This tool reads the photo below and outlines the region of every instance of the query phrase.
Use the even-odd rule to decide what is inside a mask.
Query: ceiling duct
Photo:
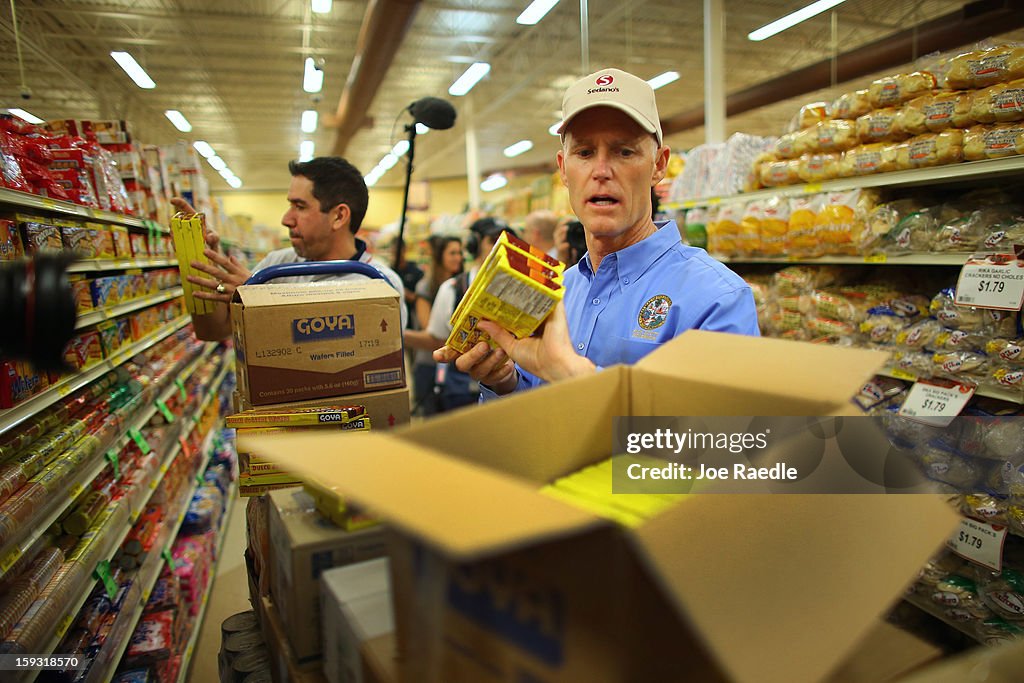
[[[917,57],[938,51],[946,51],[992,36],[1024,27],[1024,0],[980,0],[964,5],[960,10],[896,33],[837,56],[836,67],[836,82],[840,83],[913,62]],[[827,59],[728,95],[726,101],[726,116],[732,116],[831,86],[832,59]],[[701,106],[662,119],[663,134],[670,135],[704,125],[704,110]]]
[[[371,0],[367,7],[357,41],[355,53],[349,75],[339,101],[336,116],[336,136],[332,154],[343,156],[352,138],[367,122],[367,112],[412,24],[422,0]]]

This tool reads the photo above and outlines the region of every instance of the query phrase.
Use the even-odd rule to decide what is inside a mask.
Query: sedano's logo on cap
[[[599,87],[587,89],[587,94],[590,94],[606,92],[619,92],[619,87],[607,87],[612,85],[614,81],[614,77],[609,74],[605,74],[598,77],[595,81],[595,84]]]

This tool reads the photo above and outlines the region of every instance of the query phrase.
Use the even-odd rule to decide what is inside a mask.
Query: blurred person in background
[[[545,252],[551,256],[557,258],[557,253],[554,235],[558,222],[556,215],[550,210],[538,210],[527,215],[524,225],[523,238],[533,246]]]
[[[405,331],[405,344],[414,350],[413,369],[413,409],[415,414],[429,416],[438,412],[438,397],[435,391],[435,376],[437,369],[431,353],[437,347],[444,344],[444,339],[438,340],[423,329],[430,319],[432,307],[439,288],[445,282],[463,272],[463,247],[460,237],[435,235],[430,238],[431,258],[429,273],[418,282],[415,292],[415,315],[418,325],[416,329]]]
[[[576,217],[572,215],[568,215],[560,218],[557,223],[553,236],[555,256],[557,259],[568,265],[574,265],[569,260],[569,248],[566,236],[569,224],[576,221]]]

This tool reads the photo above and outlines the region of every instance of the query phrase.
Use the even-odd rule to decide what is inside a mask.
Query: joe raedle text
[[[798,468],[787,465],[784,461],[768,467],[757,467],[735,462],[732,466],[712,466],[701,463],[691,466],[678,463],[668,463],[663,466],[648,466],[637,463],[629,464],[626,471],[627,477],[632,480],[666,480],[689,481],[715,480],[774,481],[799,480]]]

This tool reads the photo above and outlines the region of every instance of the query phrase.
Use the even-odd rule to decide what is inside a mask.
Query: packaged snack
[[[964,135],[964,159],[969,160],[978,160],[1003,157],[1024,153],[1024,123],[1009,123],[986,126],[979,125],[969,128]]]
[[[1012,568],[1004,568],[1002,572],[996,577],[980,581],[978,587],[978,592],[983,601],[1000,617],[1007,620],[1017,622],[1024,621],[1024,575]]]
[[[889,306],[878,306],[870,308],[867,312],[867,317],[859,323],[858,328],[861,334],[865,334],[867,345],[890,345],[894,343],[897,335],[906,325],[906,321],[895,313]]]
[[[898,332],[895,340],[896,344],[912,349],[922,349],[931,343],[942,330],[942,326],[937,320],[927,319],[918,322]]]
[[[1005,45],[985,50],[973,51],[962,54],[952,59],[946,77],[946,87],[952,89],[972,89],[983,88],[995,83],[1011,81],[1024,77],[1024,47],[1009,45]]]
[[[7,219],[0,219],[0,261],[18,260],[24,256],[24,252],[20,235],[15,223]]]
[[[1019,338],[1009,339],[998,339],[990,339],[985,345],[985,352],[991,356],[998,358],[1002,362],[1013,364],[1024,364],[1024,339]]]
[[[960,490],[972,489],[984,473],[972,458],[961,454],[946,444],[934,441],[918,445],[915,451],[923,472],[928,478],[952,485]]]
[[[960,381],[982,377],[988,367],[988,358],[982,354],[965,351],[944,351],[933,354],[933,375],[946,377]]]
[[[843,94],[833,102],[832,109],[832,114],[835,119],[854,120],[863,115],[868,113],[872,108],[867,89],[863,89]]]
[[[26,255],[45,253],[60,252],[63,248],[60,228],[45,219],[24,217],[19,216],[23,245]]]
[[[856,189],[847,191],[830,192],[823,195],[822,207],[815,218],[818,231],[818,238],[823,242],[828,253],[843,254],[855,254],[865,242],[871,241],[865,239],[863,233],[867,230],[866,219],[875,206],[877,194],[871,190]]]
[[[902,382],[892,378],[881,376],[875,376],[863,386],[854,399],[862,409],[868,410],[885,402],[906,391],[906,385]]]
[[[868,97],[872,106],[876,108],[891,107],[928,93],[936,87],[936,79],[932,73],[921,71],[916,72],[883,77],[872,82],[868,89]]]
[[[824,250],[819,238],[816,222],[824,201],[821,195],[790,197],[790,216],[787,235],[787,253],[791,255],[810,257],[820,256]]]

